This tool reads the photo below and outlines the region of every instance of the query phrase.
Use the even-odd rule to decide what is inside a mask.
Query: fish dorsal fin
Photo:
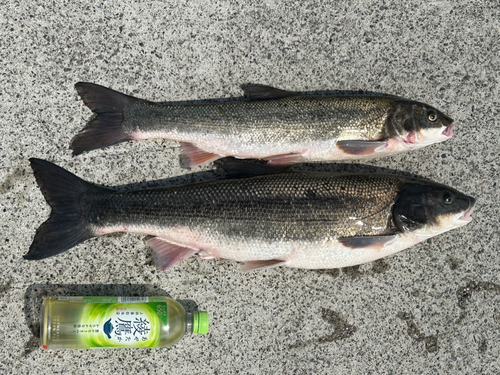
[[[225,172],[226,178],[240,178],[253,177],[257,176],[274,174],[283,172],[283,169],[278,168],[271,166],[263,164],[259,164],[240,160],[236,159],[226,159],[222,162],[220,162],[220,166],[223,170]]]
[[[379,250],[390,244],[393,241],[397,239],[397,235],[386,235],[384,236],[376,236],[354,237],[347,237],[339,238],[339,242],[343,245],[354,250],[357,249],[370,249]]]
[[[279,89],[270,86],[251,84],[246,84],[241,86],[242,90],[244,91],[244,95],[247,101],[266,100],[275,99],[279,99],[289,97],[297,96],[297,93]]]

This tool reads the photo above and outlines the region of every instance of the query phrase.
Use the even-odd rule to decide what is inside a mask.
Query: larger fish
[[[244,178],[222,179],[182,186],[130,191],[119,191],[94,185],[46,161],[31,158],[31,164],[41,190],[52,209],[49,219],[38,228],[26,259],[37,260],[58,254],[90,238],[115,232],[131,232],[156,236],[148,241],[153,250],[156,264],[162,269],[166,269],[194,254],[207,258],[222,258],[245,262],[244,270],[282,266],[314,269],[344,267],[368,262],[397,252],[426,239],[470,222],[475,200],[451,188],[431,182],[391,175],[312,173],[277,173]]]
[[[453,120],[429,105],[396,97],[357,95],[339,95],[325,96],[303,95],[266,86],[249,85],[243,87],[247,101],[238,101],[204,104],[165,105],[139,99],[90,83],[77,83],[75,87],[86,105],[96,114],[85,127],[71,142],[74,155],[129,140],[161,138],[182,142],[183,154],[181,160],[183,166],[188,167],[202,164],[227,156],[263,159],[274,165],[288,165],[294,163],[373,158],[419,148],[451,138],[453,131]]]

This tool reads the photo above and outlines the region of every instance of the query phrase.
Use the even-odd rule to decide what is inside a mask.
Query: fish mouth
[[[472,202],[470,206],[463,214],[459,219],[461,221],[468,222],[472,221],[472,217],[471,215],[474,209],[475,205],[475,201],[473,202]]]
[[[452,137],[455,126],[454,124],[447,125],[449,126],[444,126],[440,134],[420,134],[424,137],[421,139],[419,139],[418,132],[410,132],[405,135],[400,137],[405,144],[410,147],[413,147],[418,144],[426,145],[436,143]],[[442,136],[447,137],[444,139],[435,139]]]
[[[447,126],[446,127],[442,133],[442,135],[443,135],[449,138],[453,136],[453,130],[455,127],[455,125],[453,124],[451,124]]]

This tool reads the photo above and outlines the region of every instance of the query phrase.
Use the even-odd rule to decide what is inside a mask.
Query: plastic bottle
[[[149,347],[159,348],[173,345],[186,333],[193,333],[204,334],[208,332],[208,313],[203,311],[186,313],[183,307],[176,301],[165,297],[46,297],[43,302],[41,318],[41,340],[44,349],[75,349]]]

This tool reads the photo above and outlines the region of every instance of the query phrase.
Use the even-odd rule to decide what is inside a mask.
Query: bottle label
[[[161,326],[167,326],[167,305],[164,298],[152,297],[60,297],[59,300],[82,304],[82,313],[80,318],[73,322],[72,333],[77,336],[85,348],[109,347],[155,347],[160,340]]]

